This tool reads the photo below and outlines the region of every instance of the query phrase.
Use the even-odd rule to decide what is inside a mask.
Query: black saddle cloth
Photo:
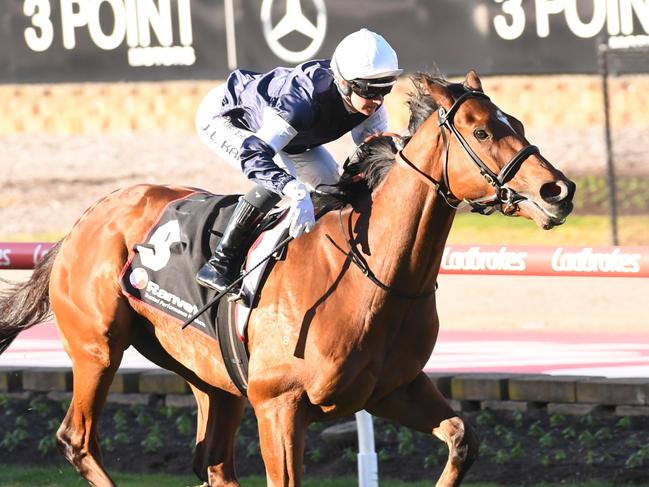
[[[123,269],[120,281],[123,292],[182,323],[215,296],[216,292],[198,285],[194,278],[199,269],[212,254],[237,203],[239,195],[220,196],[205,192],[197,192],[172,202],[165,208],[157,222],[150,230],[145,241],[134,247],[132,256]],[[215,329],[217,310],[215,305],[199,316],[191,325],[216,339]]]

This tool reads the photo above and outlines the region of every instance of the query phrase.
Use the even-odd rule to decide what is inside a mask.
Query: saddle
[[[211,302],[216,295],[216,291],[197,285],[194,277],[201,266],[208,260],[222,235],[238,201],[239,195],[218,196],[204,191],[196,191],[169,204],[149,231],[144,242],[135,245],[120,275],[120,285],[125,295],[146,305],[182,324]],[[284,258],[285,252],[278,251],[271,258],[267,258],[288,233],[287,209],[278,208],[270,212],[258,227],[243,265],[247,274],[242,283],[243,299],[235,301],[220,299],[217,305],[208,307],[191,322],[190,326],[218,341],[225,365],[235,385],[245,396],[247,389],[247,364],[248,358],[246,329],[251,310],[257,305],[260,288],[277,260]],[[327,191],[319,189],[313,203],[319,209],[318,216],[351,202],[360,188],[367,188],[366,176],[360,163],[376,144],[386,145],[393,154],[406,139],[387,133],[377,135],[359,146],[345,162],[339,183]],[[351,256],[352,261],[372,278],[371,272]]]
[[[148,233],[145,241],[135,245],[120,275],[120,285],[124,294],[181,323],[193,316],[216,296],[216,291],[197,285],[194,278],[197,271],[210,256],[217,244],[238,200],[238,195],[220,196],[198,191],[168,204]],[[251,310],[257,305],[259,284],[270,271],[274,262],[284,257],[285,253],[279,253],[270,259],[265,259],[276,245],[288,233],[287,209],[278,208],[270,212],[253,235],[253,243],[244,263],[244,270],[255,269],[244,278],[241,287],[244,299],[234,301],[223,299],[196,317],[189,325],[219,343],[225,364],[235,384],[244,395],[247,389],[247,368],[246,327]]]

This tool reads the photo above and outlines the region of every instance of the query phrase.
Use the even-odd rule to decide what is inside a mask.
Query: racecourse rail
[[[480,408],[524,411],[544,405],[549,412],[581,415],[604,410],[621,416],[636,415],[649,415],[649,379],[609,379],[601,377],[554,377],[543,375],[515,374],[429,374],[430,378],[458,411]],[[649,277],[649,247],[587,246],[454,245],[446,245],[439,272],[443,274],[555,276]],[[119,371],[108,398],[119,402],[151,404],[160,400],[169,405],[193,405],[187,384],[178,376],[168,371]],[[55,370],[35,368],[0,368],[0,393],[42,393],[71,395],[72,380],[70,368]],[[355,414],[358,437],[358,475],[360,487],[378,487],[378,458],[375,450],[372,417],[364,410]],[[0,243],[0,269],[32,269],[54,245],[50,242]]]
[[[451,245],[446,245],[442,258],[440,274],[498,275],[615,277],[632,277],[645,278],[649,277],[649,246],[622,247],[618,246],[533,246],[511,245]],[[50,242],[0,242],[0,270],[21,269],[32,269],[54,244]]]

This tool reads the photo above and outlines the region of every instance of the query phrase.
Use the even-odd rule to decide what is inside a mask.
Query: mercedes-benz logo
[[[271,14],[274,0],[263,0],[261,8],[261,18],[264,36],[273,53],[283,60],[294,63],[298,63],[310,59],[318,50],[321,46],[325,37],[327,20],[324,0],[311,0],[317,11],[316,24],[305,16],[302,10],[301,0],[286,0],[285,14],[273,28]],[[290,50],[280,43],[280,39],[293,32],[297,32],[311,39],[310,44],[304,49],[300,51]]]

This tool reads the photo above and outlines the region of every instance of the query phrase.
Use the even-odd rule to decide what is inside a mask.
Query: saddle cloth
[[[194,278],[199,269],[213,253],[238,200],[238,195],[220,196],[198,191],[185,197],[169,203],[154,226],[150,230],[145,241],[135,246],[129,260],[121,271],[120,282],[123,293],[165,314],[181,323],[192,316],[215,296],[216,292],[198,285]],[[220,314],[234,320],[236,325],[236,333],[242,342],[247,338],[245,329],[251,310],[256,304],[258,285],[274,261],[271,257],[245,278],[241,288],[247,297]],[[275,212],[270,224],[262,225],[265,229],[252,245],[247,257],[245,268],[251,269],[267,256],[286,232],[288,224],[285,212]],[[214,305],[196,318],[190,325],[218,341],[216,332],[218,308]],[[219,305],[229,302],[223,297]],[[250,308],[242,303],[250,303]]]

